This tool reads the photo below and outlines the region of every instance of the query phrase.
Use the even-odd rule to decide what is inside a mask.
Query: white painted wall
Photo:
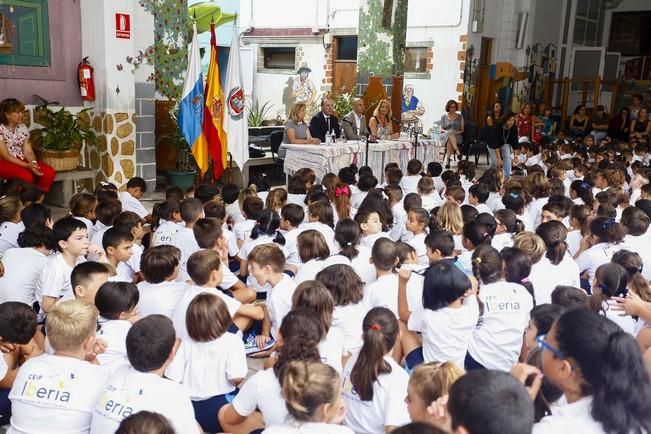
[[[135,58],[139,50],[145,52],[147,48],[154,43],[154,16],[144,10],[144,8],[137,5],[134,8],[134,13],[132,19],[132,24],[134,44],[134,52],[133,57]],[[144,62],[135,72],[135,82],[146,82],[149,75],[154,72],[154,65],[148,65]]]

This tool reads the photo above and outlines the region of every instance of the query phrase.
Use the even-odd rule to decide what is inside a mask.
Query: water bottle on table
[[[332,137],[330,133],[330,131],[327,131],[325,135],[325,144],[327,145],[331,145],[332,143]]]

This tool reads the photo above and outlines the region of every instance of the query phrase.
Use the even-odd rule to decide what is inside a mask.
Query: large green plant
[[[257,100],[248,106],[248,127],[260,127],[268,114],[271,110],[273,106],[269,101],[265,102],[261,107],[258,100]]]
[[[31,139],[40,149],[55,151],[80,150],[84,142],[90,145],[97,144],[97,137],[94,131],[93,132],[88,121],[89,117],[85,114],[92,108],[83,109],[74,115],[63,107],[55,111],[43,104],[36,107],[35,112],[35,121],[44,127],[36,129],[31,132]]]
[[[157,144],[164,143],[174,146],[178,152],[175,169],[184,172],[191,172],[196,171],[197,165],[189,145],[181,131],[178,127],[178,117],[180,106],[177,102],[170,111],[169,114],[174,123],[177,127],[157,138],[156,142]]]
[[[334,101],[334,110],[340,119],[351,111],[352,111],[352,106],[355,96],[351,93],[347,93],[343,92],[338,95],[333,97]]]

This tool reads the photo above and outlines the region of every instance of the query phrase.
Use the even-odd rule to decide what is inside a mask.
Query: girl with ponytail
[[[473,220],[464,225],[463,230],[462,245],[465,250],[462,254],[458,256],[459,263],[463,268],[467,275],[472,275],[473,274],[471,261],[474,250],[482,245],[490,245],[492,240],[489,226],[476,220]]]
[[[580,243],[583,236],[583,230],[586,229],[588,219],[592,213],[591,207],[584,205],[575,205],[570,208],[569,217],[569,221],[570,225],[567,236],[568,249],[568,253],[574,258],[580,247]]]
[[[346,218],[338,221],[335,230],[335,244],[339,248],[338,252],[331,255],[326,261],[326,266],[337,264],[341,264],[350,265],[355,271],[361,280],[367,284],[376,280],[375,267],[371,264],[369,260],[371,256],[371,248],[366,246],[361,245],[362,234],[359,226],[352,218]]]
[[[611,303],[615,303],[610,299],[617,296],[622,297],[627,295],[628,274],[625,268],[618,264],[610,262],[600,266],[596,271],[595,278],[592,285],[592,294],[589,300],[589,305],[592,310],[609,318],[628,333],[635,336],[635,320],[630,316],[626,315],[622,316],[620,312],[615,311],[611,309]]]
[[[622,243],[627,233],[626,227],[620,223],[616,223],[614,220],[604,217],[598,217],[589,222],[589,232],[581,241],[579,250],[575,256],[576,261],[582,273],[586,272],[588,276],[588,281],[591,282],[594,278],[596,270],[599,266],[610,261],[614,253],[622,248]]]
[[[586,181],[582,180],[574,180],[570,185],[570,197],[573,201],[575,205],[585,205],[592,209],[594,202],[594,198],[591,184]]]
[[[348,409],[344,423],[357,433],[379,433],[390,432],[395,428],[410,422],[405,400],[409,376],[405,370],[390,357],[399,332],[398,322],[394,314],[387,308],[379,307],[369,311],[363,321],[363,345],[360,351],[348,361],[343,373],[343,396]]]
[[[332,367],[322,363],[297,361],[293,361],[285,365],[282,386],[282,394],[290,417],[288,421],[281,425],[273,426],[265,430],[262,434],[299,434],[303,433],[320,434],[354,434],[351,429],[340,424],[344,419],[346,411],[345,405],[341,397],[341,384],[339,376]]]
[[[492,238],[491,245],[500,252],[504,248],[513,246],[513,237],[518,233],[524,231],[524,223],[518,219],[514,211],[507,209],[500,209],[495,212],[494,217],[496,224],[495,236]]]
[[[640,351],[634,338],[623,331],[612,321],[587,309],[574,309],[563,314],[552,326],[548,334],[537,339],[538,345],[543,349],[542,362],[544,377],[562,390],[567,400],[567,404],[534,426],[533,434],[555,434],[560,432],[638,434],[651,432],[651,386]],[[527,372],[541,374],[534,367]],[[530,394],[534,392],[537,387],[531,386]]]
[[[351,202],[351,191],[348,185],[343,183],[339,183],[334,186],[333,193],[334,198],[333,203],[336,218],[336,222],[345,218],[352,218],[357,211],[352,207]]]
[[[628,283],[627,287],[631,294],[635,294],[642,301],[646,303],[651,302],[651,284],[641,273],[643,269],[643,261],[641,257],[638,253],[627,250],[620,250],[613,255],[611,262],[621,265],[627,271],[628,279]],[[638,316],[635,326],[635,334],[642,353],[651,347],[651,331],[650,322]]]
[[[528,323],[529,313],[533,306],[533,298],[522,285],[505,281],[503,272],[504,266],[500,255],[492,246],[485,245],[480,247],[473,253],[472,262],[473,272],[480,283],[478,296],[480,304],[483,308],[478,324],[471,337],[464,363],[466,370],[481,369],[492,369],[508,371],[518,359],[521,349],[524,331]]]
[[[232,403],[221,408],[218,415],[220,424],[224,432],[249,432],[263,427],[259,424],[260,417],[253,414],[259,411],[266,426],[280,425],[287,419],[288,411],[281,396],[281,386],[285,380],[286,368],[292,361],[298,361],[306,363],[321,361],[318,347],[319,343],[324,336],[323,328],[318,318],[311,309],[297,309],[288,313],[283,320],[279,331],[278,342],[280,346],[275,362],[272,368],[259,371],[246,381]]]

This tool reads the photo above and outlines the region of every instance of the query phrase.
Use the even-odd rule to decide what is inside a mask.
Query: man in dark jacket
[[[339,121],[335,115],[334,117],[334,99],[327,97],[322,100],[321,107],[321,111],[314,115],[311,120],[309,126],[310,133],[312,137],[320,139],[322,143],[324,143],[326,134],[333,130],[338,138],[340,135],[340,128]]]

